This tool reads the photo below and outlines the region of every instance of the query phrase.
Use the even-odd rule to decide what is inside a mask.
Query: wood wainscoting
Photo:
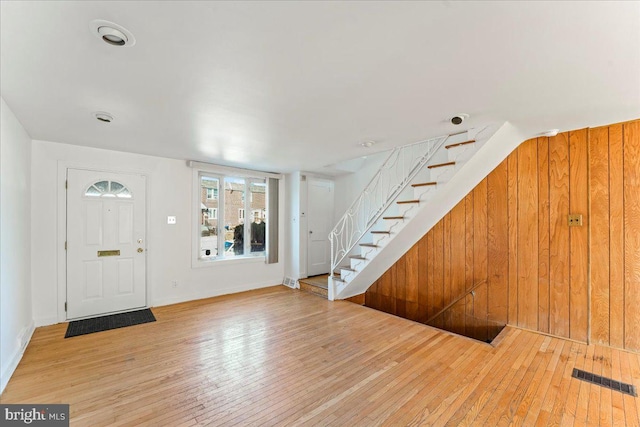
[[[272,426],[295,425],[321,426],[422,425],[575,425],[638,425],[639,399],[571,377],[574,367],[640,387],[640,361],[638,355],[606,347],[577,343],[507,326],[492,346],[344,301],[331,302],[306,293],[281,286],[153,309],[157,322],[64,339],[65,324],[37,328],[20,364],[1,397],[2,403],[70,403],[71,426],[182,426],[205,425],[228,426]]]
[[[463,312],[449,318],[450,322],[480,317],[583,342],[590,338],[595,342],[636,351],[640,351],[640,120],[605,127],[564,132],[554,137],[535,138],[524,142],[480,183],[397,262],[367,290],[365,300],[367,306],[413,320],[423,322],[480,281],[485,279],[489,285],[457,308]],[[568,214],[582,215],[582,226],[568,226]],[[444,325],[446,329],[463,331],[478,325]]]

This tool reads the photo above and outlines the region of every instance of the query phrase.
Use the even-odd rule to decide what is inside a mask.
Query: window
[[[200,205],[201,214],[200,229],[198,233],[199,245],[199,260],[203,261],[223,259],[230,259],[251,256],[264,256],[267,245],[266,226],[267,202],[267,180],[263,178],[242,177],[203,172],[199,172],[199,189],[200,199],[196,202]],[[251,212],[250,216],[245,215],[245,212]]]
[[[218,198],[218,189],[217,187],[215,188],[206,188],[206,196],[207,200],[217,200]]]
[[[87,197],[104,197],[127,198],[131,198],[132,196],[131,192],[123,185],[121,183],[114,181],[109,181],[105,180],[96,182],[87,188],[84,195]]]

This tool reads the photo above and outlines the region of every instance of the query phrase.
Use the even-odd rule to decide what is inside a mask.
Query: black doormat
[[[69,323],[65,336],[67,338],[103,331],[152,322],[157,321],[150,309],[144,309],[136,311],[103,316],[89,319],[74,321]]]

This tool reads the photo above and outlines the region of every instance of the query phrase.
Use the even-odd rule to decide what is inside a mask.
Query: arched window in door
[[[102,180],[94,183],[87,188],[84,195],[87,197],[105,197],[128,198],[132,198],[132,194],[129,189],[120,183],[115,181],[106,180]]]

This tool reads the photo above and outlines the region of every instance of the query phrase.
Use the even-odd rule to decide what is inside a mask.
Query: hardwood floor
[[[586,345],[509,327],[496,339],[495,347],[347,302],[332,302],[282,286],[153,309],[158,322],[63,340],[66,324],[38,328],[21,362],[0,400],[4,403],[70,403],[72,426],[124,425],[183,426],[200,425],[320,425],[324,426],[427,425],[639,425],[639,399],[571,378],[574,367],[640,386],[640,360],[636,354],[604,347]]]

